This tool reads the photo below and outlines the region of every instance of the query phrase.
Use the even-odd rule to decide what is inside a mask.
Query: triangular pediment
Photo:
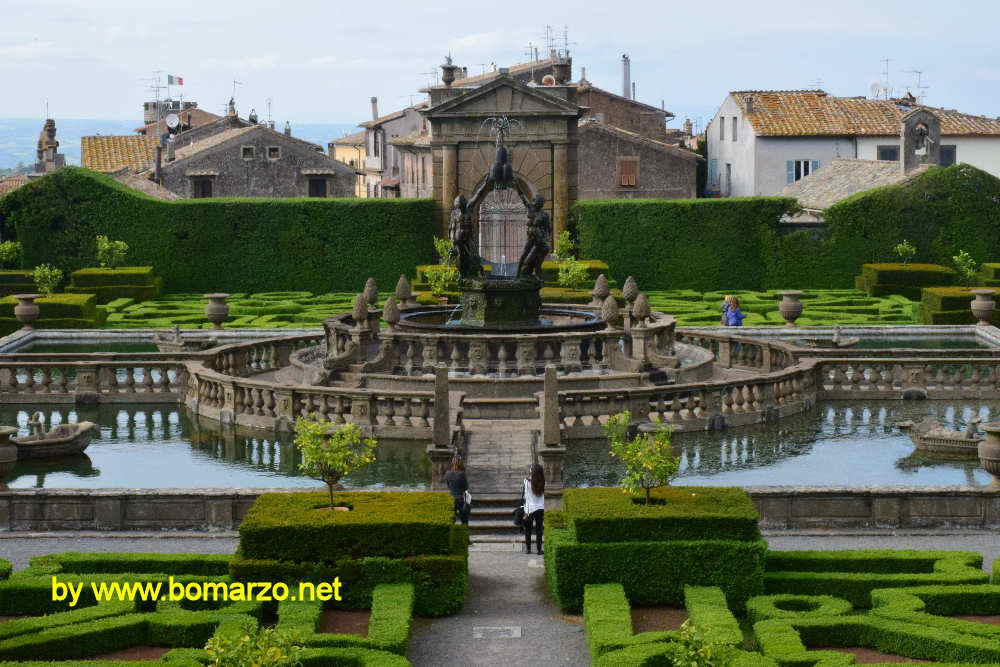
[[[504,114],[509,115],[567,115],[578,116],[583,109],[579,106],[555,95],[544,92],[544,88],[526,85],[508,77],[501,76],[480,87],[443,102],[423,112],[425,116],[429,118],[462,115]]]

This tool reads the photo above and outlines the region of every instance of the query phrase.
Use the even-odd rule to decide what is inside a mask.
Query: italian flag
[[[183,78],[175,75],[168,75],[167,85],[183,85],[184,81]]]

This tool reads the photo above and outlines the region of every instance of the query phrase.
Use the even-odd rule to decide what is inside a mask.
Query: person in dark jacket
[[[445,474],[445,480],[449,492],[453,498],[453,504],[456,517],[460,520],[462,524],[468,525],[470,510],[472,509],[465,503],[465,493],[469,488],[463,461],[460,457],[456,456],[452,460],[451,470]]]

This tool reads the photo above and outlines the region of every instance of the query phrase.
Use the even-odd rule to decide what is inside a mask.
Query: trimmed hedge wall
[[[665,503],[646,505],[633,502],[633,498],[618,488],[585,488],[564,490],[563,507],[578,542],[668,541],[673,540],[712,540],[724,535],[727,540],[755,540],[760,538],[759,516],[747,493],[736,487],[671,487],[656,488],[651,495],[654,501],[661,500]]]
[[[981,585],[951,586],[929,586],[873,590],[871,594],[873,605],[871,614],[900,621],[914,623],[961,634],[970,634],[1000,640],[1000,626],[952,618],[948,616],[991,616],[1000,614],[1000,585]]]
[[[65,290],[69,293],[90,293],[96,295],[98,303],[105,304],[117,299],[128,298],[137,301],[144,301],[157,298],[162,290],[162,279],[153,274],[153,266],[143,267],[87,268],[74,271],[71,275],[71,283]]]
[[[0,198],[0,236],[22,242],[22,267],[51,263],[68,272],[96,264],[94,237],[100,234],[129,243],[129,257],[138,264],[154,265],[171,291],[209,292],[214,291],[241,292],[296,289],[318,292],[360,289],[366,277],[373,276],[383,285],[394,285],[399,275],[410,274],[415,264],[426,263],[433,257],[433,200],[295,198],[291,199],[199,199],[164,202],[129,189],[106,176],[78,167],[65,167]]]
[[[761,593],[767,544],[763,540],[747,541],[712,540],[579,543],[573,537],[570,530],[546,527],[546,575],[550,591],[558,605],[565,611],[576,612],[582,608],[584,587],[589,584],[621,583],[629,600],[636,605],[679,605],[684,602],[684,585],[719,586],[724,592],[731,608],[742,611],[748,598]]]
[[[12,571],[12,566],[11,562],[5,559],[0,558],[0,580],[4,580],[9,577]]]
[[[982,554],[969,551],[860,550],[837,551],[804,551],[768,552],[764,586],[766,594],[832,595],[845,599],[860,608],[868,608],[872,606],[871,593],[874,589],[945,584],[952,585],[988,583],[988,575],[981,570]]]
[[[573,208],[582,256],[601,258],[610,265],[611,276],[620,281],[630,274],[635,275],[642,290],[671,289],[851,288],[862,264],[895,260],[893,247],[906,238],[918,248],[914,262],[950,265],[952,257],[964,249],[978,262],[997,261],[1000,240],[1000,179],[967,164],[927,170],[908,183],[868,190],[835,204],[824,212],[827,228],[826,238],[816,239],[807,230],[784,234],[779,219],[796,204],[787,198],[738,198],[683,200],[592,200],[577,203]]]
[[[445,493],[381,492],[335,493],[334,504],[351,507],[350,512],[322,509],[330,504],[327,493],[281,493],[261,494],[247,513],[239,528],[241,556],[249,559],[323,563],[346,557],[355,558],[375,556],[394,557],[452,553],[452,532],[461,529],[455,524],[451,497]]]
[[[826,595],[804,595],[784,594],[756,596],[747,602],[747,615],[751,623],[775,618],[784,619],[795,619],[845,615],[853,612],[853,605],[848,601],[837,597]]]

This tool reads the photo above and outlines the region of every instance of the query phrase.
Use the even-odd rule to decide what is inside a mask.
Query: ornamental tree
[[[328,487],[331,509],[334,505],[333,493],[334,488],[343,477],[375,461],[376,438],[364,438],[362,431],[356,424],[350,423],[339,425],[326,421],[317,421],[301,418],[295,424],[295,445],[301,451],[303,460],[300,469],[307,475],[324,482]]]
[[[129,248],[128,244],[123,241],[109,240],[107,236],[99,235],[96,238],[96,252],[99,263],[102,268],[115,268],[121,265],[127,255]]]
[[[231,631],[219,633],[209,639],[205,647],[211,667],[243,667],[250,665],[257,667],[293,667],[300,665],[303,652],[298,635],[270,628],[251,627],[248,623],[244,628],[235,628]]]
[[[645,491],[645,504],[650,504],[651,493],[652,489],[669,485],[672,479],[677,476],[681,458],[673,456],[671,446],[672,428],[663,424],[658,418],[655,422],[656,428],[652,433],[642,433],[630,439],[631,414],[628,410],[610,417],[603,428],[611,446],[610,454],[622,461],[626,468],[626,473],[621,482],[623,489],[626,493],[635,494],[641,489]]]

